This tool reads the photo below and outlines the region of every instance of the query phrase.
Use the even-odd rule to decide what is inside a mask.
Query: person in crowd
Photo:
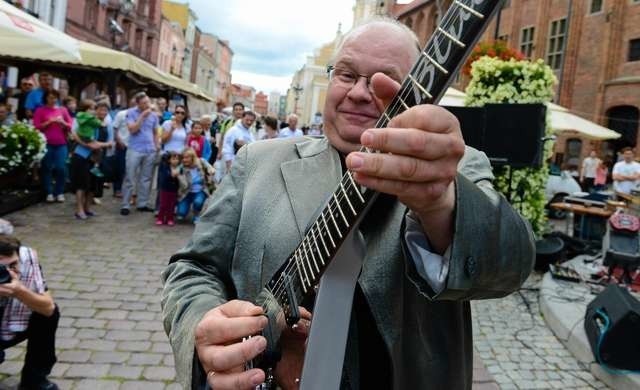
[[[214,172],[213,167],[209,164],[204,159],[198,158],[195,152],[192,148],[186,148],[182,154],[182,166],[178,177],[179,183],[177,213],[179,219],[184,220],[192,208],[193,212],[193,224],[198,223],[200,213],[205,203],[213,188],[213,178]]]
[[[114,137],[116,143],[114,161],[113,194],[114,198],[122,198],[122,184],[125,176],[126,160],[126,154],[129,137],[129,131],[126,119],[128,113],[128,109],[121,109],[116,115],[113,122]],[[135,99],[132,98],[129,103],[129,108],[132,108],[136,106]]]
[[[5,350],[27,340],[26,352],[18,388],[25,390],[57,390],[58,386],[47,378],[56,362],[55,342],[60,313],[59,309],[47,288],[37,253],[34,249],[22,245],[18,239],[10,233],[13,229],[7,221],[0,220],[0,261],[1,267],[0,278],[4,279],[0,287],[0,363],[4,361]]]
[[[45,99],[45,92],[53,88],[53,78],[50,72],[43,71],[39,73],[38,77],[39,87],[31,90],[27,96],[25,103],[25,117],[31,119],[35,113],[35,110],[39,107],[46,104]]]
[[[179,187],[178,176],[180,172],[180,166],[181,154],[171,151],[166,153],[162,157],[162,162],[159,167],[158,173],[159,179],[159,211],[156,217],[156,225],[161,225],[166,224],[172,227],[175,223],[175,210],[177,202],[178,190]]]
[[[58,91],[54,89],[48,89],[44,95],[46,104],[36,108],[33,118],[33,125],[44,134],[47,142],[46,153],[41,162],[41,175],[43,188],[46,195],[46,202],[65,202],[64,189],[66,181],[66,161],[68,156],[67,137],[70,131],[72,124],[72,119],[65,108],[58,105],[60,95]],[[55,187],[52,186],[53,174],[55,174]]]
[[[217,144],[220,136],[219,133],[219,128],[217,125],[217,121],[214,121],[211,115],[205,114],[200,117],[199,121],[202,126],[205,136],[209,145],[210,152],[209,157],[207,160],[210,164],[214,164],[216,157],[218,154]]]
[[[205,143],[207,142],[203,133],[204,131],[203,127],[200,121],[195,121],[192,126],[191,131],[187,138],[186,147],[191,148],[195,151],[198,158],[202,158],[205,147]],[[208,158],[204,158],[208,161]]]
[[[241,121],[245,108],[244,104],[240,102],[235,102],[232,107],[232,115],[228,118],[223,121],[220,128],[220,139],[218,145],[218,151],[219,155],[216,157],[219,161],[222,157],[222,152],[224,144],[224,138],[226,133],[238,123]]]
[[[309,131],[308,135],[315,136],[321,136],[322,134],[322,132],[319,125],[317,124],[312,124]]]
[[[85,107],[76,116],[75,121],[76,125],[74,131],[77,136],[83,143],[88,144],[94,141],[98,141],[99,131],[95,131],[102,126],[102,120],[98,119],[96,115],[96,103],[92,100],[85,100]],[[97,149],[92,152],[90,158],[93,163],[93,167],[89,170],[91,174],[99,178],[104,176],[100,168],[100,164],[103,156],[102,149]]]
[[[223,152],[223,159],[226,165],[227,174],[230,170],[233,162],[238,151],[241,147],[254,141],[254,139],[250,129],[256,118],[256,114],[251,111],[245,111],[242,116],[242,120],[227,132],[224,138]]]
[[[26,114],[25,106],[27,98],[34,86],[34,82],[32,77],[26,77],[21,80],[20,86],[20,90],[13,97],[17,99],[18,101],[16,109],[16,116],[19,121],[29,119]]]
[[[68,109],[67,110],[69,114],[72,118],[75,118],[76,114],[77,106],[77,100],[72,96],[68,96],[63,99],[63,106]]]
[[[149,97],[143,91],[135,95],[136,107],[128,110],[126,119],[130,134],[126,158],[126,172],[123,187],[123,196],[120,214],[124,216],[128,215],[130,211],[130,202],[134,187],[134,181],[137,194],[137,210],[143,212],[151,212],[155,210],[149,206],[149,197],[156,153],[159,152],[159,144],[156,135],[156,129],[159,125],[158,117],[152,114]]]
[[[353,174],[353,189],[360,185],[382,193],[372,205],[361,226],[364,252],[363,266],[356,282],[344,366],[342,387],[356,389],[471,389],[473,368],[472,320],[469,300],[504,297],[519,288],[531,271],[535,255],[533,235],[528,224],[492,186],[493,174],[486,155],[465,145],[458,121],[452,114],[437,105],[416,105],[392,117],[388,128],[373,128],[420,54],[417,37],[409,28],[391,19],[379,19],[360,25],[344,35],[331,61],[336,70],[331,72],[323,114],[326,138],[304,137],[252,143],[240,149],[229,176],[216,191],[186,247],[174,255],[163,275],[164,287],[162,301],[165,329],[173,346],[178,377],[184,388],[202,388],[207,382],[212,389],[252,389],[263,382],[266,374],[259,368],[244,370],[245,363],[265,349],[266,339],[258,334],[267,324],[262,307],[250,303],[297,246],[305,230],[347,169]],[[311,313],[303,311],[294,331],[281,334],[282,355],[275,372],[276,385],[297,389]],[[359,152],[362,145],[382,153]],[[313,281],[306,295],[313,295]],[[363,202],[353,195],[353,202]]]
[[[273,139],[278,138],[279,132],[277,127],[278,127],[277,119],[273,117],[267,116],[263,118],[264,122],[264,129],[262,133],[259,138],[261,140]]]
[[[297,128],[298,121],[298,117],[294,114],[290,114],[287,118],[287,122],[288,126],[280,130],[279,135],[280,138],[303,137],[303,131]]]
[[[110,182],[113,177],[113,164],[115,150],[114,133],[111,119],[109,114],[110,110],[109,102],[106,100],[102,100],[96,103],[95,113],[99,122],[97,134],[97,141],[112,146],[100,149],[92,159],[98,162],[98,167],[103,176],[97,175],[96,185],[93,202],[98,205],[101,204],[100,198],[102,198],[104,186],[104,182]]]
[[[188,113],[185,106],[181,105],[176,105],[173,116],[162,124],[163,131],[161,136],[162,148],[163,152],[172,152],[181,153],[185,148],[188,130],[187,127]]]
[[[90,210],[93,203],[94,193],[99,190],[99,178],[91,173],[94,163],[91,158],[94,152],[113,147],[113,142],[105,142],[99,141],[100,138],[105,139],[101,136],[100,127],[94,129],[94,136],[90,142],[85,142],[79,137],[75,131],[72,134],[73,138],[76,143],[71,159],[70,169],[71,177],[71,187],[76,196],[76,206],[75,217],[79,220],[84,220],[96,214]],[[93,100],[87,99],[82,99],[78,107],[78,113],[77,117],[83,113],[95,111],[96,104]],[[77,124],[73,127],[77,128]]]
[[[621,151],[623,159],[615,164],[612,171],[612,177],[615,191],[625,194],[631,194],[631,191],[637,188],[638,181],[640,180],[640,163],[636,162],[633,149],[629,147],[625,147]]]
[[[600,160],[597,168],[595,177],[594,182],[594,191],[602,191],[606,190],[607,182],[607,178],[609,173],[609,169],[608,165],[604,160]]]
[[[11,112],[9,105],[5,103],[0,103],[0,126],[9,126],[15,123],[15,121]]]
[[[161,97],[157,99],[156,104],[158,108],[158,112],[160,113],[160,123],[163,123],[171,119],[173,115],[172,114],[168,109],[167,99]]]
[[[579,180],[583,191],[590,192],[593,190],[596,175],[596,171],[601,162],[601,161],[597,156],[595,150],[592,150],[589,155],[589,156],[583,159],[581,167]]]

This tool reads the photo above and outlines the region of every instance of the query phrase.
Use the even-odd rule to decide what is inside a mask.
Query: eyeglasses
[[[367,89],[371,90],[370,84],[372,75],[365,75],[359,74],[351,70],[345,68],[337,67],[330,65],[327,68],[329,80],[330,82],[334,82],[338,85],[347,89],[351,89],[356,85],[360,78],[365,78],[366,84]]]
[[[186,114],[185,111],[175,111],[174,114],[184,115]]]

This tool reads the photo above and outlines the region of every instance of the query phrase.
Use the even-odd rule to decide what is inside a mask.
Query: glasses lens
[[[184,114],[186,113],[183,111],[176,111],[175,114],[185,115]]]

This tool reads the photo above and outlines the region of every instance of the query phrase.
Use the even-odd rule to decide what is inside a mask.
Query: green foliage
[[[0,127],[0,174],[7,174],[19,168],[30,168],[35,163],[39,162],[44,156],[46,149],[46,140],[43,134],[31,125],[23,122],[17,122],[9,126],[5,125]]]
[[[553,71],[541,60],[533,61],[527,61],[511,59],[507,61],[496,58],[485,56],[472,63],[471,68],[471,80],[466,90],[466,96],[465,105],[470,106],[482,106],[488,103],[545,103],[551,101],[553,94],[553,87],[556,81]],[[544,231],[546,225],[545,204],[545,196],[544,191],[548,176],[548,169],[546,161],[551,155],[553,145],[546,141],[543,158],[544,164],[540,169],[527,168],[521,169],[500,168],[493,171],[496,176],[495,186],[497,190],[511,200],[514,206],[531,224],[535,233],[540,236]],[[551,128],[547,117],[546,135],[551,135]],[[509,177],[511,173],[511,187],[509,190]]]

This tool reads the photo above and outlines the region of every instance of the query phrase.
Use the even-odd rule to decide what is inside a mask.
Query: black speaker
[[[629,291],[613,284],[608,286],[589,304],[585,315],[584,326],[595,360],[610,367],[628,370],[640,370],[640,302],[630,295]]]
[[[494,166],[508,165],[515,168],[532,167],[542,167],[543,142],[546,120],[546,106],[542,104],[488,104],[481,108],[471,107],[444,107],[450,111],[458,118],[466,144],[484,152]]]

